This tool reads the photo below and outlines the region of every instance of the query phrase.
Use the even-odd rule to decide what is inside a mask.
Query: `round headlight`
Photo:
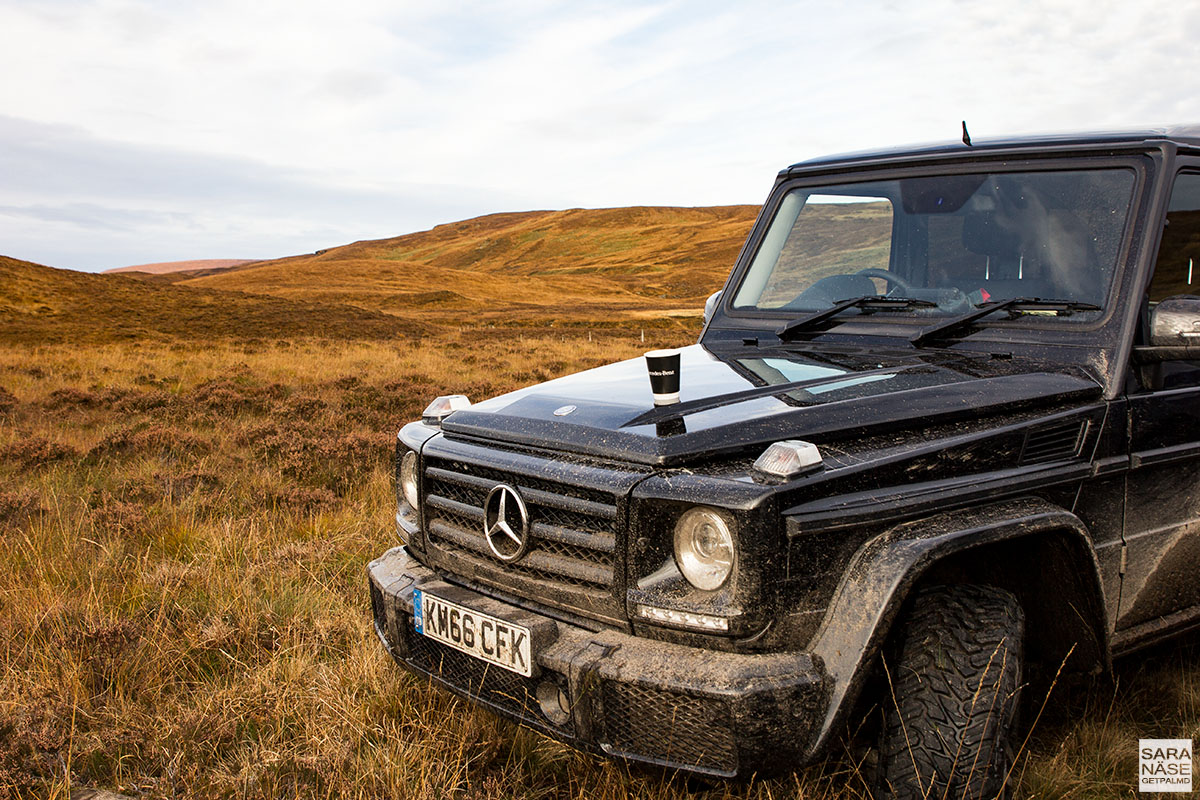
[[[681,572],[692,585],[701,590],[714,590],[723,585],[732,571],[734,560],[734,548],[732,534],[724,518],[714,511],[706,508],[698,507],[689,510],[678,520],[674,534],[675,558]]]
[[[403,498],[413,510],[418,509],[418,489],[417,456],[415,452],[410,450],[402,457],[400,472],[400,482]]]

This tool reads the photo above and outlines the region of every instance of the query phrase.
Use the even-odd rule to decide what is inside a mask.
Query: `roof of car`
[[[1147,143],[1170,141],[1184,146],[1200,148],[1200,125],[1179,125],[1141,130],[1063,133],[994,138],[973,138],[970,146],[960,141],[948,141],[904,146],[884,149],[856,151],[818,157],[795,163],[782,172],[789,173],[823,169],[835,165],[841,166],[852,163],[968,154],[974,151],[981,152],[1014,149],[1060,149],[1074,146],[1090,148],[1111,145],[1139,145]]]

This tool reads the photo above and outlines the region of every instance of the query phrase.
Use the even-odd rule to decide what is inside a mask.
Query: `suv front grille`
[[[617,505],[613,496],[528,477],[456,463],[454,471],[430,465],[425,470],[425,519],[429,543],[445,553],[523,576],[585,590],[601,590],[608,596],[613,589],[617,535]],[[531,524],[530,550],[518,561],[501,563],[492,554],[483,533],[484,505],[489,491],[502,482],[515,487],[526,504]]]

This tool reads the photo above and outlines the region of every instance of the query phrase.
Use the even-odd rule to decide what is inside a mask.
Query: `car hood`
[[[446,417],[442,426],[445,433],[653,465],[677,465],[696,457],[739,452],[784,439],[803,439],[821,443],[855,435],[1017,412],[1029,408],[1084,401],[1101,395],[1101,385],[1082,371],[1020,360],[949,351],[903,351],[763,349],[752,347],[718,351],[695,345],[681,349],[680,403],[670,406],[654,407],[644,359],[637,358],[578,373],[486,400]]]

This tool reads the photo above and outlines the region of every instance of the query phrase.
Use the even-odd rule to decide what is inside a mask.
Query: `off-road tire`
[[[935,799],[980,800],[1006,796],[1011,787],[1005,783],[1012,757],[1011,744],[1022,677],[1024,614],[1015,596],[1006,590],[978,584],[930,587],[918,593],[885,665],[891,696],[885,700],[885,715],[880,744],[880,796],[898,800]]]

